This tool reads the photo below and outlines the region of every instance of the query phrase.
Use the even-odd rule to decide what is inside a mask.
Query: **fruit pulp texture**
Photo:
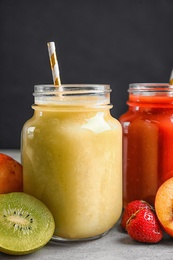
[[[142,199],[145,200],[152,205],[154,205],[154,201],[157,190],[162,183],[173,175],[173,159],[172,155],[173,149],[173,107],[170,106],[170,98],[165,97],[160,99],[160,97],[145,97],[141,98],[144,103],[140,104],[134,104],[129,107],[129,111],[120,117],[120,121],[123,127],[123,200],[124,208],[131,201],[138,199]],[[149,103],[154,101],[155,99],[155,103]]]
[[[23,129],[22,152],[22,156],[24,180],[24,191],[35,196],[46,204],[53,214],[56,224],[55,235],[60,237],[72,239],[93,237],[103,233],[110,229],[116,222],[120,216],[122,208],[122,133],[121,124],[111,116],[109,112],[87,111],[78,112],[76,111],[72,112],[42,111],[36,110],[33,117],[25,125]]]

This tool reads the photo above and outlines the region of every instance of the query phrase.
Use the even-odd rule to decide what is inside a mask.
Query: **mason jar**
[[[54,85],[36,85],[34,88],[34,94],[33,117],[27,121],[23,127],[22,134],[22,144],[21,148],[22,156],[23,172],[24,192],[31,194],[45,203],[52,213],[54,217],[56,226],[53,240],[62,241],[86,240],[97,238],[105,234],[108,230],[112,228],[119,218],[122,210],[122,127],[118,120],[112,117],[110,113],[112,106],[110,103],[110,94],[111,90],[109,85],[62,85],[57,87]]]
[[[128,91],[129,92],[128,107],[128,111],[119,118],[123,128],[123,202],[124,208],[130,202],[137,199],[138,200],[142,199],[154,206],[154,202],[156,193],[159,187],[164,181],[173,176],[173,86],[168,84],[147,83],[149,84],[141,83],[137,84],[130,84]]]

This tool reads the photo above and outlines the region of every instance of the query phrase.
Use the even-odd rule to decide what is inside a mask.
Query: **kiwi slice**
[[[0,196],[0,251],[8,254],[15,255],[20,255],[27,254],[31,253],[44,246],[51,238],[54,232],[55,226],[54,220],[52,214],[46,206],[40,201],[34,197],[25,193],[21,192],[12,192],[14,193],[2,194]]]

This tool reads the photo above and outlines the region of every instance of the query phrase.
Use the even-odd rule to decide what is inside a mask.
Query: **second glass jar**
[[[129,99],[127,103],[130,109],[125,114],[120,117],[120,121],[123,127],[123,194],[124,208],[131,201],[138,199],[142,199],[153,205],[154,205],[155,196],[158,188],[164,181],[173,176],[173,98],[173,86],[168,84],[159,84],[155,83],[151,84],[139,83],[141,84],[131,84],[129,87]]]

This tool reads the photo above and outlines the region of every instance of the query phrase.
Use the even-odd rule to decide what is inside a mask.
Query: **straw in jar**
[[[60,75],[58,63],[56,52],[55,43],[53,42],[49,42],[47,43],[48,47],[48,51],[50,60],[50,62],[52,73],[54,85],[58,85],[60,86],[61,84]]]

